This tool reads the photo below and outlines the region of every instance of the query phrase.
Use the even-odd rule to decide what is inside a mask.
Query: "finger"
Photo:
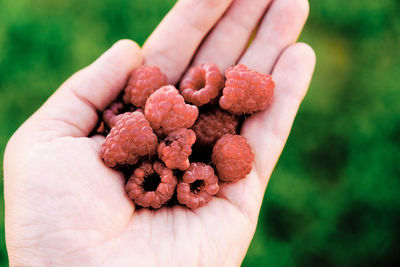
[[[299,106],[308,88],[313,72],[315,65],[315,55],[312,49],[307,45],[303,43],[297,43],[286,49],[275,66],[272,76],[276,84],[275,93],[272,104],[266,111],[258,113],[253,116],[246,121],[243,128],[243,133],[248,139],[256,155],[256,160],[255,162],[258,172],[263,179],[271,172],[282,150],[287,138]],[[264,161],[269,158],[268,162]]]
[[[207,37],[196,54],[194,61],[192,65],[196,65],[207,62],[215,62],[223,73],[228,67],[233,66],[237,62],[244,50],[257,24],[272,0],[253,0],[250,4],[248,0],[235,0],[227,12]]]
[[[266,14],[254,39],[250,46],[240,59],[240,63],[247,65],[251,69],[257,70],[263,72],[270,73],[276,61],[283,50],[291,44],[295,42],[300,34],[308,16],[309,10],[308,0],[275,0]]]
[[[180,0],[166,16],[145,43],[143,48],[146,64],[151,65],[155,65],[161,68],[163,72],[167,74],[170,83],[175,84],[179,79],[191,60],[196,50],[204,37],[219,19],[223,14],[233,0],[205,0],[201,1],[195,0]]]
[[[51,132],[50,137],[61,136],[87,136],[96,125],[98,118],[97,112],[103,110],[120,92],[123,88],[129,76],[133,70],[142,64],[143,58],[139,46],[131,40],[121,40],[115,44],[91,65],[80,71],[75,74],[60,87],[33,116],[30,123],[39,127],[44,126],[46,131]]]
[[[277,63],[272,74],[276,84],[274,99],[270,107],[266,110],[256,114],[252,117],[246,120],[242,128],[242,135],[246,137],[255,154],[255,159],[252,172],[248,177],[234,184],[226,184],[222,189],[222,193],[229,200],[248,213],[250,217],[256,221],[268,180],[284,146],[290,131],[291,127],[300,104],[308,88],[313,72],[315,65],[315,55],[312,49],[307,45],[302,43],[298,43],[291,46],[284,51]]]

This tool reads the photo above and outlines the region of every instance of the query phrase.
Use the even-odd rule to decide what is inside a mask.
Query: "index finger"
[[[182,74],[189,64],[195,52],[203,39],[224,13],[233,0],[180,0],[166,16],[144,44],[143,49],[143,53],[145,57],[145,63],[149,65],[157,65],[169,78],[169,83],[174,84],[178,81]]]

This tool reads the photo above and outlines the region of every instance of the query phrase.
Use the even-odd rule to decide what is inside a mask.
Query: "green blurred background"
[[[400,1],[393,0],[310,0],[310,18],[300,39],[310,44],[316,51],[318,62],[310,90],[298,114],[289,140],[269,184],[260,216],[258,229],[242,266],[380,266],[399,265],[400,243],[400,51]],[[0,150],[3,151],[8,139],[21,123],[28,118],[62,82],[74,72],[90,63],[118,39],[131,38],[142,44],[175,1],[153,0],[58,0],[1,0],[0,6]],[[2,230],[0,253],[1,266],[8,264],[3,232]],[[5,225],[2,215],[0,224]]]

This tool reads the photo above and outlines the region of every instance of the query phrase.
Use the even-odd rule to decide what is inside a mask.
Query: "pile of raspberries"
[[[128,195],[136,205],[156,209],[166,205],[184,205],[191,209],[203,206],[219,191],[219,182],[234,182],[244,178],[251,172],[254,153],[244,137],[238,134],[246,115],[250,115],[267,108],[271,101],[275,85],[270,75],[249,70],[243,63],[227,69],[224,76],[214,63],[205,63],[189,69],[180,82],[179,90],[169,84],[167,76],[156,66],[142,66],[133,72],[123,92],[103,113],[98,131],[107,136],[101,148],[100,155],[106,166],[122,171],[127,176],[126,189]]]

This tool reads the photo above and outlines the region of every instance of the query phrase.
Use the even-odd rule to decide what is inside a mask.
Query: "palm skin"
[[[20,160],[29,171],[26,178],[31,181],[17,190],[25,199],[17,201],[20,208],[15,208],[19,214],[17,219],[7,222],[9,226],[7,231],[23,236],[23,239],[12,237],[8,244],[10,250],[18,248],[18,253],[10,255],[19,263],[21,259],[28,265],[35,263],[45,263],[75,265],[84,262],[109,266],[144,266],[169,263],[174,266],[183,265],[187,262],[196,262],[205,265],[210,261],[221,264],[229,249],[233,256],[232,250],[242,253],[246,247],[243,237],[249,238],[253,229],[249,230],[249,218],[230,202],[221,197],[215,199],[208,204],[206,208],[192,211],[180,206],[153,211],[146,209],[135,211],[131,201],[124,191],[124,181],[121,174],[104,166],[98,155],[99,144],[88,138],[62,138],[51,141],[51,145],[39,144],[32,148],[36,152],[33,156],[26,155]],[[241,247],[231,248],[229,244],[237,243],[240,236]],[[29,254],[29,258],[18,258]],[[236,229],[243,229],[238,234]],[[35,155],[43,155],[38,159]]]
[[[6,149],[4,167],[5,175],[6,239],[11,265],[24,266],[38,265],[99,266],[236,266],[241,264],[255,231],[259,211],[268,179],[282,150],[298,107],[307,89],[313,71],[315,60],[312,50],[304,44],[291,45],[298,36],[307,15],[307,8],[284,23],[285,27],[277,30],[280,14],[297,11],[306,2],[302,0],[255,1],[258,9],[250,8],[244,0],[204,1],[187,0],[178,2],[140,50],[132,41],[120,41],[90,66],[71,77],[12,137]],[[246,179],[234,183],[220,184],[220,192],[204,207],[194,210],[179,206],[163,208],[155,211],[146,209],[137,210],[124,191],[125,181],[122,174],[105,166],[99,156],[100,145],[104,138],[99,136],[87,137],[95,125],[97,119],[96,110],[103,110],[119,93],[133,69],[141,65],[144,59],[147,64],[159,66],[168,76],[172,84],[176,83],[191,61],[195,64],[210,61],[216,62],[223,71],[235,62],[244,63],[255,70],[272,73],[277,85],[273,104],[267,110],[252,117],[245,122],[242,132],[254,150],[256,158],[252,171]],[[249,20],[241,22],[249,27],[246,36],[250,36],[253,29],[262,16],[263,22],[253,43],[246,49],[246,39],[242,43],[237,40],[237,34],[243,35],[243,27],[222,39],[218,38],[227,28],[238,9],[248,13]],[[280,36],[281,40],[275,44],[277,52],[264,55],[265,50],[260,49],[269,37]],[[216,49],[233,40],[237,45],[221,50]],[[174,43],[159,41],[175,34]],[[189,33],[180,42],[182,26]],[[199,48],[197,48],[211,27],[215,27]],[[189,10],[193,10],[191,18],[181,18]],[[184,26],[175,22],[183,20],[187,21]],[[261,11],[269,7],[268,12],[263,16]]]

